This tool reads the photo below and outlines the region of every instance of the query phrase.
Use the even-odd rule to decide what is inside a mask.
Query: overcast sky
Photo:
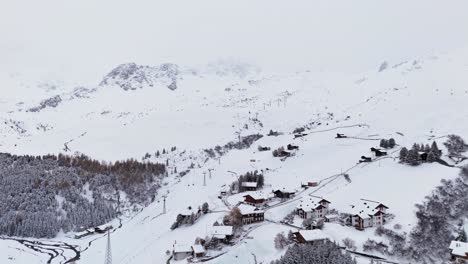
[[[193,65],[206,63],[223,58],[232,58],[256,64],[265,69],[288,71],[303,69],[354,72],[376,69],[384,59],[395,63],[405,59],[461,48],[468,47],[468,1],[404,0],[381,1],[377,0],[334,1],[330,0],[279,1],[273,0],[238,0],[232,1],[214,0],[168,1],[146,0],[29,0],[0,0],[0,71],[48,74],[86,80],[98,79],[117,64],[128,62],[151,64],[170,62]]]

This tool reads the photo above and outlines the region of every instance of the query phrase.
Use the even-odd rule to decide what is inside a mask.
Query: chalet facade
[[[459,264],[467,264],[468,262],[468,243],[459,241],[452,241],[449,248],[451,252],[453,262]]]
[[[275,197],[283,199],[288,199],[293,198],[296,192],[295,190],[288,190],[284,188],[281,189],[273,190]]]
[[[299,204],[296,208],[296,211],[299,216],[303,219],[320,218],[324,218],[327,213],[328,213],[329,207],[330,202],[326,200],[321,197],[311,196],[310,196],[301,200]]]
[[[257,209],[256,207],[245,204],[241,204],[237,207],[240,211],[242,216],[242,223],[243,225],[261,222],[264,221],[264,211]]]
[[[193,209],[190,205],[188,208],[183,211],[179,214],[182,218],[183,220],[181,221],[187,221],[187,219],[189,219],[193,217],[194,220],[196,220],[203,214],[200,208],[196,209]]]
[[[242,181],[241,186],[242,191],[256,191],[258,188],[258,183],[256,182],[243,182]]]
[[[201,245],[193,245],[192,248],[193,256],[196,258],[201,258],[206,256],[206,252],[204,247]]]
[[[355,227],[359,230],[362,230],[369,227],[373,227],[380,226],[384,225],[385,221],[385,217],[386,211],[389,208],[383,204],[379,202],[368,200],[362,199],[355,205],[351,206],[350,218],[351,225]]]
[[[261,192],[256,192],[254,193],[248,194],[244,196],[244,203],[254,206],[258,207],[262,206],[267,202],[273,198],[273,195],[268,195],[267,193]]]
[[[302,244],[311,244],[320,243],[326,240],[329,240],[328,236],[322,231],[318,229],[314,229],[316,230],[302,230],[298,232],[294,233],[295,237],[297,243]]]

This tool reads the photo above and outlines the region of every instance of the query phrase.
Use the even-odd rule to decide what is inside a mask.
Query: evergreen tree
[[[312,245],[308,244],[300,245],[296,245],[291,247],[286,251],[285,255],[278,260],[271,262],[271,264],[338,264],[354,264],[356,263],[349,254],[344,254],[339,247],[335,244],[329,241],[325,241],[321,242],[317,242]]]
[[[260,189],[261,188],[264,186],[264,177],[261,173],[259,176],[258,174],[257,181],[257,185]]]
[[[399,156],[400,162],[406,162],[407,160],[408,153],[408,149],[405,147],[404,147],[400,150],[400,154]]]
[[[466,151],[468,146],[465,142],[460,136],[456,135],[450,135],[449,134],[448,139],[444,144],[451,155],[456,155],[454,156],[461,154],[461,153]]]
[[[202,211],[204,214],[208,213],[209,209],[209,206],[207,202],[206,202],[204,203],[203,203],[202,207]]]
[[[438,158],[439,158],[441,157],[441,153],[436,142],[434,140],[431,146],[431,150],[437,157]]]
[[[424,147],[424,152],[429,153],[431,150],[431,146],[430,148],[429,144],[426,144]]]
[[[436,154],[435,155],[433,151],[429,151],[427,158],[427,162],[431,162],[429,163],[435,162],[438,158]]]
[[[409,150],[406,158],[406,162],[411,165],[415,166],[420,164],[420,161],[419,152],[413,148],[414,149]]]
[[[294,233],[290,230],[289,229],[288,235],[288,239],[290,243],[291,243],[295,241],[295,237]]]
[[[388,142],[388,148],[391,148],[395,147],[396,143],[395,139],[394,138],[390,138]]]
[[[387,140],[385,139],[381,139],[380,143],[380,147],[384,148],[388,148],[389,146],[389,144]]]
[[[466,232],[463,227],[462,227],[460,231],[456,240],[459,241],[464,242],[468,242],[467,240],[468,238]]]

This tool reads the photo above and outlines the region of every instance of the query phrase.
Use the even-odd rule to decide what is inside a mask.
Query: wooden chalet
[[[371,162],[372,160],[372,158],[371,157],[361,156],[361,160],[359,161],[360,163],[365,162]]]
[[[275,197],[283,199],[289,199],[293,197],[297,191],[293,190],[289,190],[284,188],[280,189],[273,190]]]
[[[243,225],[255,223],[264,221],[264,211],[260,210],[253,206],[245,204],[240,204],[240,205],[236,207],[240,210],[242,217],[242,223]]]
[[[180,212],[179,216],[180,214],[184,220],[192,217],[192,215],[197,219],[203,214],[200,208],[196,209],[193,209],[190,205],[189,207],[181,212]]]
[[[198,245],[192,245],[192,249],[193,255],[195,258],[201,258],[206,256],[206,252],[205,248],[201,245],[197,244]]]
[[[335,138],[347,138],[347,136],[343,135],[345,134],[337,133]]]
[[[428,153],[426,152],[421,152],[423,151],[419,152],[418,151],[419,159],[423,161],[427,161],[428,155]]]
[[[303,219],[319,218],[323,218],[328,212],[330,202],[325,199],[321,197],[314,196],[310,196],[300,200],[300,202],[296,209],[297,214]]]
[[[295,237],[297,243],[302,244],[311,244],[320,243],[326,240],[329,240],[328,236],[322,231],[318,229],[313,229],[315,230],[302,230],[298,232],[294,233]]]
[[[376,157],[380,157],[388,155],[387,154],[387,152],[382,151],[379,149],[373,147],[372,146],[371,151],[374,152]]]
[[[212,233],[212,239],[220,240],[220,241],[224,242],[228,242],[232,239],[234,235],[234,231],[233,226],[221,225],[216,226],[216,225],[212,227],[211,235]]]
[[[257,207],[262,206],[272,198],[272,195],[269,195],[266,193],[259,191],[260,192],[256,192],[242,196],[244,197],[244,203]]]
[[[295,146],[295,145],[288,144],[287,146],[287,150],[298,150],[299,148],[299,146]]]
[[[452,241],[449,248],[451,252],[452,260],[455,263],[460,264],[464,264],[468,263],[468,243],[459,241]]]
[[[175,261],[177,261],[182,260],[190,256],[192,256],[193,252],[193,251],[192,247],[184,244],[175,244],[173,247],[173,256]]]
[[[242,191],[256,191],[258,188],[258,183],[256,182],[242,182],[241,185]]]
[[[386,210],[388,207],[383,204],[379,202],[363,199],[362,199],[355,205],[351,205],[350,218],[351,225],[355,227],[359,230],[363,230],[368,227],[381,226],[385,223],[385,218]]]
[[[316,187],[320,184],[317,182],[308,182],[304,184],[301,184],[301,187],[306,189],[310,187]]]

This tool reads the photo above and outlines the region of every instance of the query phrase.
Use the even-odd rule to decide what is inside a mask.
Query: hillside
[[[416,224],[415,207],[440,184],[441,179],[455,179],[460,170],[434,163],[413,167],[398,163],[399,149],[404,146],[409,148],[415,143],[431,144],[434,140],[442,147],[448,133],[468,138],[466,104],[468,97],[468,50],[446,53],[382,66],[361,74],[345,74],[309,71],[281,74],[262,72],[250,65],[236,64],[218,68],[192,68],[174,64],[148,65],[128,64],[117,66],[93,85],[73,87],[47,85],[24,96],[11,91],[0,103],[0,151],[15,154],[42,155],[52,153],[85,154],[99,160],[113,161],[131,158],[168,164],[169,176],[163,178],[154,202],[140,210],[129,211],[112,222],[117,229],[112,233],[113,260],[117,263],[163,263],[169,258],[165,251],[172,249],[174,242],[192,245],[197,237],[207,237],[214,222],[221,221],[230,208],[242,199],[241,193],[219,200],[220,192],[244,173],[256,170],[264,172],[265,180],[264,192],[285,188],[299,191],[296,198],[265,210],[265,222],[248,226],[236,244],[210,253],[219,256],[207,263],[266,263],[279,257],[285,252],[275,249],[273,241],[277,233],[296,229],[279,222],[298,205],[300,199],[311,195],[324,197],[331,202],[331,207],[341,212],[347,211],[350,204],[362,198],[383,202],[394,217],[385,227],[392,229],[397,224],[402,225],[398,232],[410,232]],[[51,240],[38,240],[44,243],[66,242],[81,251],[79,263],[96,263],[103,260],[106,240],[101,234],[74,240],[73,233],[65,233]],[[361,231],[334,223],[326,223],[323,230],[331,239],[339,242],[348,237],[354,239],[360,252],[366,239],[385,240],[374,233],[375,229]],[[10,240],[1,240],[0,247],[2,261],[45,263],[49,256],[18,245],[12,245]],[[211,211],[192,225],[169,230],[177,216],[189,206],[196,207],[208,202]],[[357,164],[361,156],[371,156],[370,147],[378,147],[381,138],[394,138],[398,145],[386,157],[377,159],[373,162]],[[283,160],[272,155],[271,151],[259,152],[258,146],[269,146],[272,150],[289,144],[299,147],[292,156]],[[263,136],[251,145],[235,146],[238,140],[256,134]],[[62,263],[76,254],[69,249],[52,259],[52,263]],[[319,187],[302,190],[301,183],[318,182]],[[305,136],[295,139],[293,131],[303,127]],[[162,195],[167,195],[167,213],[163,214]],[[267,136],[270,130],[281,132],[279,136]],[[336,139],[336,133],[344,133],[348,138]],[[368,263],[368,259],[358,257],[358,263]],[[14,77],[9,76],[4,79],[17,83]],[[208,181],[203,185],[204,172]],[[341,173],[349,174],[348,181]]]

